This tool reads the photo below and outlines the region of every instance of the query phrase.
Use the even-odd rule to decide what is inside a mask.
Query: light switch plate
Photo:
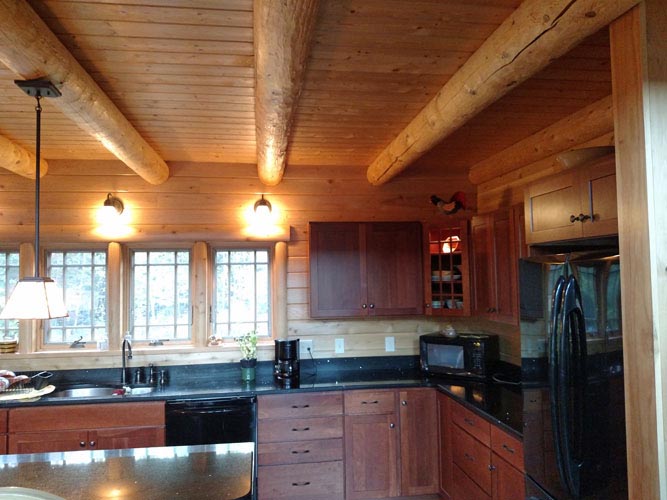
[[[300,359],[310,359],[310,356],[313,352],[313,339],[302,339],[299,341],[300,349]]]
[[[385,337],[385,351],[388,352],[394,352],[395,350],[395,338],[393,337]]]
[[[345,349],[344,344],[344,339],[342,338],[336,338],[335,341],[335,353],[338,354],[344,353]]]

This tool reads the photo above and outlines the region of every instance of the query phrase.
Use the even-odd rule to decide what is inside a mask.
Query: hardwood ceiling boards
[[[167,162],[188,161],[195,162],[249,164],[257,164],[253,0],[95,0],[28,0],[33,9],[157,154]],[[320,0],[288,143],[287,169],[305,165],[350,167],[364,171],[501,24],[522,4],[519,0],[450,1],[430,0]],[[603,29],[467,122],[420,159],[404,175],[411,178],[425,173],[465,174],[470,166],[611,93],[607,31]],[[42,152],[46,159],[90,160],[114,158],[106,149],[62,114],[52,102],[44,103],[44,142]],[[0,65],[0,135],[30,150],[34,149],[33,108],[12,82],[18,76]]]

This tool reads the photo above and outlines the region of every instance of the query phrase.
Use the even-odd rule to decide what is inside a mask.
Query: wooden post
[[[617,168],[617,188],[622,294],[628,458],[629,498],[647,500],[667,498],[667,264],[667,206],[665,202],[667,187],[667,94],[665,87],[667,71],[663,56],[667,53],[667,12],[663,0],[646,0],[611,25],[611,49]]]

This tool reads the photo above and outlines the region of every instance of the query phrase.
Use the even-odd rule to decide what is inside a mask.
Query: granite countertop
[[[47,492],[69,500],[90,500],[112,498],[121,498],[129,500],[162,500],[166,498],[235,500],[233,499],[250,499],[252,494],[254,443],[225,444],[86,451],[82,451],[0,456],[0,475],[3,485],[35,489]]]
[[[125,396],[111,396],[87,398],[64,398],[45,396],[36,402],[3,402],[0,407],[11,407],[33,405],[55,405],[70,404],[187,399],[198,399],[297,392],[360,389],[412,387],[435,387],[515,434],[522,436],[522,394],[519,386],[503,384],[492,381],[476,381],[443,377],[426,377],[419,369],[418,356],[395,356],[394,357],[348,358],[332,360],[302,361],[300,382],[288,384],[277,382],[272,375],[272,362],[262,362],[258,364],[256,381],[250,382],[240,381],[240,370],[236,364],[225,364],[167,367],[169,382],[148,394]],[[52,382],[58,390],[84,383],[100,385],[119,385],[120,370],[100,369],[55,372]]]

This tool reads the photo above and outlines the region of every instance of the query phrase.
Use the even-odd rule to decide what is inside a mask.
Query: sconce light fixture
[[[0,315],[0,319],[49,319],[69,316],[64,302],[62,293],[55,282],[49,277],[40,277],[39,272],[40,267],[39,262],[40,253],[39,242],[40,174],[41,122],[41,97],[58,97],[62,94],[50,81],[41,79],[34,80],[15,81],[16,85],[28,95],[36,98],[36,141],[35,214],[34,273],[34,277],[26,277],[19,280],[8,299],[4,309]]]
[[[254,211],[258,217],[263,219],[268,218],[271,213],[272,209],[270,202],[264,198],[264,195],[262,194],[260,199],[255,202],[254,207]]]
[[[119,215],[123,214],[124,209],[124,205],[121,199],[115,196],[110,193],[108,193],[100,213],[100,218],[102,223],[111,223],[117,219]]]

